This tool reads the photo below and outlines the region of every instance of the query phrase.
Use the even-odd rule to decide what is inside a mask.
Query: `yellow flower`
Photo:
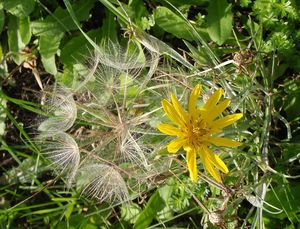
[[[167,116],[175,125],[161,124],[157,127],[162,133],[173,136],[177,136],[177,138],[168,144],[167,149],[169,153],[176,153],[182,146],[186,153],[186,158],[189,171],[192,181],[197,181],[198,175],[197,171],[196,156],[199,155],[204,167],[214,178],[217,182],[222,183],[222,181],[218,169],[224,173],[230,172],[221,158],[207,147],[211,145],[230,147],[236,147],[241,145],[241,143],[227,138],[215,137],[213,135],[221,132],[223,128],[239,120],[244,115],[241,113],[233,114],[222,118],[216,119],[230,104],[230,100],[226,98],[223,102],[218,103],[223,93],[223,89],[220,89],[215,92],[201,108],[197,108],[197,100],[200,94],[201,86],[198,84],[193,90],[190,96],[188,106],[188,111],[185,111],[175,96],[171,93],[171,102],[164,99],[162,102],[162,106]]]

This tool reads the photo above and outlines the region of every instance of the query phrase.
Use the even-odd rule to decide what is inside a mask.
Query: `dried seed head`
[[[51,116],[40,124],[39,129],[42,133],[38,139],[43,142],[42,149],[49,158],[72,178],[76,175],[77,185],[82,187],[82,193],[99,201],[104,201],[112,203],[127,201],[129,196],[127,188],[130,184],[130,178],[147,182],[148,172],[148,151],[138,139],[143,135],[134,132],[135,127],[142,125],[148,120],[145,114],[137,117],[129,109],[136,98],[147,86],[157,68],[159,60],[159,54],[148,49],[143,49],[141,45],[132,41],[124,48],[119,44],[108,41],[86,60],[86,63],[78,63],[78,70],[76,67],[76,76],[72,88],[72,93],[62,87],[46,90],[44,103],[47,111]],[[79,149],[74,139],[65,132],[73,126],[77,115],[80,116],[81,123],[86,123],[88,127],[86,132],[82,132],[79,136],[77,131],[73,132],[78,140],[83,153],[88,152],[80,163]],[[75,104],[73,97],[73,92],[78,96]],[[128,178],[128,183],[124,182],[123,177]],[[99,163],[94,163],[95,158]]]
[[[147,150],[139,144],[137,142],[129,131],[128,130],[124,137],[123,136],[120,140],[119,149],[119,151],[118,151],[120,155],[121,161],[130,162],[135,165],[141,167],[147,168],[148,166],[147,160],[145,154],[143,153]]]
[[[129,196],[126,184],[122,177],[120,173],[111,166],[103,164],[91,164],[87,165],[80,169],[80,176],[78,179],[78,186],[84,187],[82,193],[101,202],[105,201],[111,203],[121,203],[127,201]]]
[[[47,158],[51,160],[56,167],[60,170],[62,174],[67,174],[67,182],[68,186],[70,186],[77,172],[79,166],[80,160],[80,154],[78,146],[74,139],[68,134],[64,132],[56,131],[58,132],[43,133],[38,136],[37,141],[40,146],[43,153]]]
[[[131,69],[140,69],[144,67],[146,63],[145,57],[143,58],[142,59],[141,53],[142,51],[140,46],[136,43],[131,42],[126,48],[122,47],[119,43],[110,41],[105,41],[97,54],[99,60],[103,65],[116,69],[127,71]]]
[[[225,222],[221,212],[215,211],[217,212],[213,212],[209,213],[209,220],[212,224],[217,226],[221,226],[225,225]]]
[[[61,87],[56,87],[54,88],[49,88],[44,91],[43,99],[42,102],[44,106],[46,112],[50,117],[44,121],[39,125],[38,130],[44,132],[48,132],[65,131],[72,127],[76,119],[77,115],[77,109],[76,104],[73,98],[73,94],[65,88]]]
[[[131,41],[125,47],[120,45],[119,43],[108,40],[103,42],[102,46],[98,49],[93,52],[95,53],[86,59],[91,72],[94,74],[95,84],[98,84],[97,87],[101,86],[101,88],[106,89],[114,89],[126,86],[133,83],[133,80],[141,75],[142,71],[144,71],[146,67],[149,67],[149,71],[152,75],[157,66],[158,60],[158,54],[148,50],[148,52],[141,47],[141,45],[136,42]]]

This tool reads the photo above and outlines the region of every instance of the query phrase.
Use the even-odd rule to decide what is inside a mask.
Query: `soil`
[[[11,76],[2,83],[2,90],[4,94],[12,98],[21,99],[27,101],[39,103],[39,93],[41,90],[31,70],[23,67],[20,67],[10,61],[8,64],[8,72],[14,72]],[[7,110],[18,123],[23,126],[23,127],[26,132],[30,137],[34,137],[36,132],[37,114],[25,109],[18,105],[7,100],[6,106]],[[4,142],[10,147],[16,147],[20,146],[24,144],[19,131],[12,121],[7,116],[5,123],[6,128],[6,132],[3,138]],[[16,162],[7,151],[0,150],[0,177],[3,172],[9,170],[12,166],[16,165]],[[52,81],[52,76],[48,74],[42,74],[41,79],[43,83],[48,84]],[[31,154],[31,152],[27,152],[25,153]]]

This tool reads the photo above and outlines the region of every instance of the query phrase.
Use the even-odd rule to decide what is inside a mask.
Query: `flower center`
[[[192,144],[196,146],[201,144],[203,142],[204,138],[204,136],[208,134],[210,131],[210,129],[206,122],[203,121],[205,120],[199,119],[191,123],[191,127],[189,135],[189,139]]]

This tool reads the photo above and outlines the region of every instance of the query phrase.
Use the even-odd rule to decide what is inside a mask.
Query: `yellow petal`
[[[198,180],[198,176],[196,160],[196,153],[194,149],[190,149],[192,150],[188,150],[186,156],[188,168],[190,177],[193,182],[196,182]]]
[[[184,125],[184,122],[180,119],[182,118],[178,117],[177,113],[173,106],[168,101],[164,99],[162,102],[162,106],[169,119],[176,124],[180,126]]]
[[[184,139],[183,139],[180,138],[176,139],[172,141],[168,144],[167,149],[169,153],[176,153],[186,142],[186,140]]]
[[[220,183],[223,183],[219,173],[213,166],[212,164],[208,162],[208,163],[205,164],[205,166],[206,170],[210,173],[215,180]]]
[[[241,145],[242,145],[242,143],[237,141],[232,140],[227,138],[215,137],[209,137],[207,140],[208,142],[213,144],[217,146],[233,147],[237,147]]]
[[[203,117],[207,122],[211,122],[212,121],[222,113],[229,105],[231,101],[228,99],[226,99],[219,104],[213,107],[212,108],[212,109],[207,111],[205,115]]]
[[[223,93],[223,89],[221,88],[219,89],[212,94],[214,95],[210,96],[210,97],[206,103],[205,104],[203,108],[206,110],[209,110],[217,104],[221,97]]]
[[[171,125],[167,124],[159,124],[157,127],[159,130],[161,132],[168,135],[175,136],[181,136],[182,134],[181,130]]]
[[[171,100],[174,108],[177,113],[177,114],[181,119],[182,120],[186,120],[186,119],[188,115],[187,113],[183,108],[178,100],[177,100],[176,96],[172,93],[171,94]]]
[[[243,114],[242,113],[239,113],[235,114],[229,115],[223,118],[219,119],[218,119],[212,123],[212,127],[214,128],[221,129],[232,124],[243,117]]]
[[[197,103],[197,100],[200,94],[201,88],[200,84],[197,84],[191,93],[190,97],[189,98],[189,111],[192,115],[195,112]]]
[[[229,171],[226,165],[221,158],[208,148],[206,146],[201,149],[206,153],[206,156],[207,154],[209,160],[213,163],[213,165],[224,173],[227,174]]]
[[[209,159],[209,156],[202,150],[200,150],[199,153],[200,157],[204,167],[207,171],[207,172],[211,174],[212,176],[217,182],[222,183],[222,181],[220,175],[216,169],[214,168],[212,163]]]
[[[193,149],[194,148],[189,145],[185,145],[184,144],[183,149],[187,152]]]

